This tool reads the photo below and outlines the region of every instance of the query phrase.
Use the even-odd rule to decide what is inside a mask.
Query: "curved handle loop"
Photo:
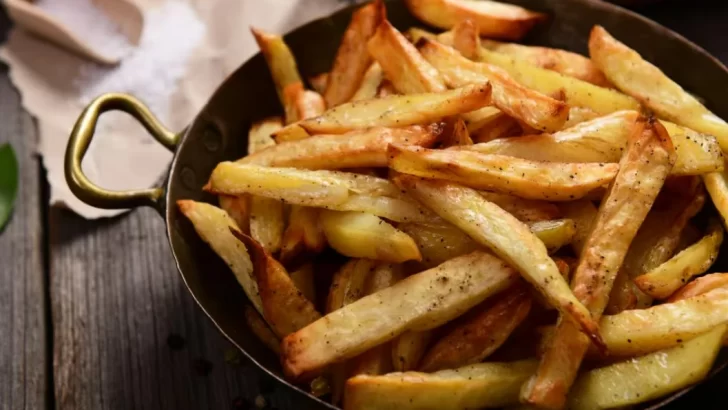
[[[120,191],[107,190],[96,185],[89,180],[84,173],[81,166],[82,160],[93,138],[98,119],[102,113],[112,110],[119,110],[128,113],[141,123],[148,132],[160,143],[171,151],[175,150],[179,137],[174,133],[166,129],[153,115],[145,105],[135,98],[129,95],[116,93],[109,93],[101,96],[92,101],[84,110],[77,121],[71,133],[65,156],[65,176],[68,184],[74,195],[87,204],[95,207],[107,209],[124,209],[133,208],[145,205],[155,206],[164,193],[162,188],[158,187],[138,190]]]

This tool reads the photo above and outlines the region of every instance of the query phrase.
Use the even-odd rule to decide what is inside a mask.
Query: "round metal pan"
[[[122,209],[152,205],[165,218],[170,246],[180,274],[194,299],[225,336],[262,369],[300,394],[299,409],[335,408],[283,379],[278,360],[251,333],[242,319],[246,296],[226,266],[198,237],[189,223],[177,210],[175,202],[181,198],[216,203],[215,199],[201,190],[215,165],[222,161],[237,159],[245,154],[248,129],[253,121],[282,112],[263,56],[259,54],[245,63],[222,84],[204,108],[184,131],[177,133],[166,130],[142,104],[129,95],[109,94],[98,98],[82,113],[71,135],[66,156],[66,175],[69,185],[77,197],[92,206],[110,209]],[[725,102],[725,92],[728,88],[728,69],[699,47],[657,23],[606,2],[585,0],[507,0],[512,3],[549,14],[553,18],[529,34],[525,43],[549,46],[585,53],[588,34],[594,24],[602,25],[617,37],[638,51],[688,90],[705,99],[709,108],[722,118],[728,118],[728,106]],[[113,192],[94,185],[83,174],[80,163],[93,135],[98,116],[108,110],[122,110],[136,117],[157,140],[175,153],[165,185],[155,188],[135,191]],[[327,17],[314,21],[291,32],[284,37],[295,55],[303,78],[328,70],[353,10],[353,5]],[[388,18],[400,30],[423,25],[410,15],[402,2],[387,1]],[[686,392],[682,391],[659,401],[644,405],[641,409],[658,409]],[[722,252],[716,265],[718,269],[728,268],[728,252]],[[728,356],[718,358],[713,375],[728,364]]]

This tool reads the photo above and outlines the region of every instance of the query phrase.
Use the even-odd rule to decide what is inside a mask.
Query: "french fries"
[[[445,135],[441,143],[441,148],[445,148],[453,146],[463,146],[472,145],[473,143],[468,131],[467,126],[462,118],[458,118],[451,126],[450,132],[445,132]]]
[[[713,172],[703,175],[703,180],[706,188],[714,204],[720,215],[724,225],[728,226],[728,169],[724,169],[723,171],[717,172]]]
[[[431,66],[417,51],[413,45],[385,19],[378,27],[375,34],[368,43],[369,54],[375,59],[382,69],[384,74],[398,92],[405,94],[417,93],[440,92],[447,90],[445,85],[437,70]]]
[[[535,367],[535,361],[521,361],[506,363],[486,363],[476,364],[452,370],[442,370],[431,374],[415,372],[393,373],[381,376],[357,376],[347,381],[344,410],[376,410],[438,410],[486,408],[499,408],[518,403],[518,391],[521,385],[533,371]]]
[[[460,367],[481,362],[502,345],[514,330],[527,316],[531,308],[532,299],[527,288],[524,284],[518,284],[497,297],[494,303],[486,303],[473,309],[451,329],[440,338],[428,351],[419,367],[420,371],[428,373],[444,369]]]
[[[319,222],[319,209],[300,206],[293,206],[290,211],[288,225],[283,234],[279,259],[282,263],[287,264],[297,259],[303,252],[308,251],[318,253],[324,250],[327,244],[325,236]]]
[[[671,303],[701,295],[719,288],[724,288],[728,289],[728,274],[724,273],[713,273],[698,278],[685,285],[672,295],[670,297],[666,302]]]
[[[324,95],[327,107],[333,107],[350,100],[357,90],[372,60],[367,50],[367,44],[377,28],[386,17],[386,11],[382,0],[378,0],[362,7],[354,13],[340,45],[330,73]]]
[[[492,95],[493,105],[510,116],[515,118],[536,129],[549,132],[560,130],[568,118],[569,110],[565,103],[523,86],[510,77],[504,70],[481,63],[474,62],[464,57],[454,49],[428,39],[422,39],[418,44],[418,48],[426,60],[437,69],[450,87],[461,87],[473,84],[488,82],[492,85]]]
[[[400,175],[395,180],[397,184],[420,201],[424,203],[441,217],[460,228],[478,243],[490,249],[509,263],[518,268],[523,277],[554,307],[567,317],[573,319],[594,342],[599,344],[600,340],[596,324],[584,306],[574,297],[543,244],[523,223],[496,205],[487,201],[474,190],[453,184],[432,180],[426,180],[410,176]]]
[[[597,25],[592,30],[589,40],[589,52],[592,60],[619,89],[632,96],[664,118],[697,131],[715,136],[724,152],[728,150],[728,124],[707,109],[696,99],[664,74],[661,70],[645,60],[636,52],[614,38],[602,27]]]
[[[259,164],[276,167],[286,167],[312,169],[338,169],[364,167],[387,167],[387,148],[389,144],[419,145],[428,147],[433,145],[442,133],[443,127],[439,123],[425,127],[417,125],[399,128],[376,127],[351,131],[345,134],[333,135],[317,135],[301,140],[280,143],[269,148],[243,158],[239,161],[243,163]]]
[[[572,248],[577,257],[580,256],[583,249],[591,233],[594,222],[598,214],[598,210],[590,200],[580,200],[579,201],[567,202],[560,204],[560,209],[564,216],[574,221],[575,225],[575,233],[571,243]]]
[[[529,199],[559,201],[571,200],[584,197],[591,191],[610,182],[616,174],[619,167],[615,164],[593,163],[557,163],[537,162],[499,155],[488,155],[469,150],[430,150],[390,144],[389,149],[389,167],[399,172],[422,177],[437,178],[460,183],[473,188],[514,195]]]
[[[250,234],[254,240],[258,242],[268,251],[272,253],[277,253],[280,249],[282,244],[285,227],[285,213],[284,203],[276,199],[255,196],[250,199],[250,219],[249,226]]]
[[[255,123],[252,125],[248,135],[248,153],[254,153],[275,145],[275,141],[271,137],[272,134],[283,127],[283,123],[281,117],[270,117]]]
[[[241,196],[239,197],[235,196],[219,195],[219,204],[222,209],[226,211],[230,218],[232,218],[236,225],[243,233],[250,233],[250,202],[248,196]]]
[[[309,301],[315,304],[316,302],[315,274],[313,265],[309,263],[302,266],[295,271],[291,272],[290,275],[291,280],[297,289],[299,289]]]
[[[302,81],[298,71],[297,64],[293,55],[281,36],[270,34],[254,28],[251,31],[266,61],[271,73],[279,99],[284,107],[287,123],[292,122],[297,120],[295,101],[303,90]]]
[[[405,3],[412,14],[429,25],[444,29],[451,29],[459,22],[468,19],[475,23],[484,37],[517,40],[524,36],[535,24],[546,19],[545,15],[513,5],[489,1],[480,1],[476,2],[464,0],[406,0]]]
[[[367,258],[389,262],[398,263],[410,260],[421,260],[421,255],[414,240],[405,233],[396,229],[391,225],[374,215],[361,212],[342,212],[326,210],[321,210],[320,221],[325,235],[332,248],[343,255],[358,258]]]
[[[384,75],[381,67],[378,63],[374,62],[370,66],[365,73],[360,85],[352,97],[350,101],[358,101],[376,98],[380,88],[384,79]]]
[[[301,330],[286,337],[282,343],[283,369],[288,376],[297,379],[313,376],[328,364],[355,356],[375,346],[391,340],[406,330],[426,330],[434,328],[458,316],[470,308],[511,285],[518,277],[517,272],[493,255],[482,252],[474,252],[450,260],[437,267],[411,276],[392,286],[368,296],[329,314]]]
[[[229,230],[240,243],[244,244],[251,256],[254,273],[263,310],[263,315],[273,331],[278,337],[282,338],[302,328],[321,317],[312,304],[295,285],[283,266],[278,262],[258,243],[250,237],[241,233],[235,229],[231,228]]]
[[[636,123],[627,149],[620,163],[620,169],[600,208],[590,234],[582,250],[577,268],[572,279],[572,288],[578,300],[588,308],[593,318],[598,319],[605,310],[616,277],[631,243],[662,187],[675,161],[675,152],[671,141],[666,131],[659,122],[642,118]],[[554,409],[563,407],[568,389],[576,377],[581,362],[589,346],[588,340],[579,334],[576,324],[562,318],[557,325],[556,331],[547,350],[541,360],[538,371],[523,388],[521,398],[524,402]]]
[[[561,215],[559,208],[555,204],[544,201],[530,200],[510,195],[492,192],[482,191],[478,193],[488,201],[494,203],[513,215],[522,222],[535,222],[558,219]]]
[[[479,47],[480,49],[480,35],[478,26],[471,20],[467,19],[460,22],[455,25],[452,30],[453,41],[452,42],[452,47],[465,57],[472,60],[477,58]]]
[[[413,331],[405,332],[392,342],[391,359],[393,364],[394,370],[400,372],[416,370],[432,338],[432,331],[428,330],[425,331]]]
[[[717,220],[713,220],[706,236],[698,242],[682,251],[666,262],[649,272],[634,279],[635,284],[644,292],[655,299],[665,299],[677,290],[690,279],[707,271],[716,259],[723,240],[723,228]]]
[[[375,123],[381,126],[396,127],[435,122],[445,117],[475,110],[489,104],[491,97],[491,85],[487,83],[472,85],[453,90],[436,93],[413,94],[405,96],[395,95],[377,99],[353,102],[340,105],[327,111],[318,117],[303,120],[293,125],[301,127],[310,134],[333,133],[343,133],[356,129],[368,128]]]
[[[252,307],[246,305],[244,315],[245,313],[245,320],[249,328],[258,339],[269,349],[276,354],[280,354],[280,341],[267,324],[260,314]]]
[[[707,333],[673,348],[590,371],[580,377],[569,397],[569,408],[577,410],[616,408],[644,402],[678,391],[703,379],[709,372],[721,346],[721,341],[726,330],[726,325],[719,325]]]
[[[309,77],[309,83],[313,89],[315,91],[320,94],[324,94],[326,90],[329,75],[328,71],[320,74]]]

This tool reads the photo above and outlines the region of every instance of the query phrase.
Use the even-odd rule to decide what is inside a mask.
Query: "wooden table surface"
[[[0,66],[0,143],[11,142],[19,157],[22,174],[18,200],[12,221],[0,235],[0,393],[0,409],[233,409],[254,408],[255,396],[262,395],[269,408],[296,410],[289,393],[242,359],[218,333],[194,303],[178,276],[169,252],[162,219],[151,209],[141,209],[111,220],[87,221],[67,211],[48,207],[47,187],[40,159],[35,155],[36,129],[31,117],[21,109],[17,93],[10,83],[5,66]],[[683,34],[728,63],[728,1],[673,0],[638,10]],[[728,373],[701,386],[669,408],[728,409],[728,396],[721,390],[728,387]],[[10,22],[0,11],[0,43],[5,37]]]

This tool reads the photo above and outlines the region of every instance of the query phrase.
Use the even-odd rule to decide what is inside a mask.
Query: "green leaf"
[[[14,151],[10,145],[7,143],[0,146],[0,229],[2,229],[9,219],[16,198],[18,185],[18,163]]]

